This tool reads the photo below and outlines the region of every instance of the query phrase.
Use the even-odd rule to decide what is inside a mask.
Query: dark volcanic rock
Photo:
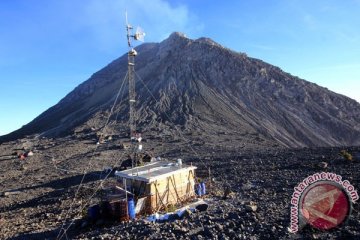
[[[88,141],[71,141],[59,138],[55,146],[35,155],[26,162],[21,162],[17,159],[0,161],[0,166],[3,171],[0,175],[0,191],[15,189],[22,193],[0,197],[0,239],[7,239],[315,239],[359,239],[360,233],[359,223],[360,215],[360,207],[358,203],[353,204],[353,210],[347,223],[329,231],[323,231],[306,226],[296,234],[291,234],[287,229],[290,225],[290,201],[295,188],[303,179],[319,170],[318,164],[325,160],[328,164],[326,171],[335,173],[350,181],[357,190],[360,184],[359,160],[349,161],[338,155],[344,148],[265,149],[234,151],[218,151],[217,156],[205,150],[198,153],[206,160],[206,167],[211,167],[214,180],[211,185],[207,184],[208,194],[205,199],[209,204],[206,211],[196,211],[183,218],[160,222],[147,222],[140,216],[136,221],[120,222],[111,220],[91,222],[88,218],[82,217],[82,206],[90,206],[94,204],[92,197],[103,183],[97,172],[90,172],[82,184],[80,192],[76,194],[83,175],[80,170],[89,163],[89,159],[78,157],[93,149],[94,144],[88,144]],[[118,161],[113,155],[107,159],[102,157],[92,162],[93,168],[101,169]],[[0,151],[10,155],[14,148],[20,148],[20,143],[0,144]],[[64,168],[72,166],[67,174],[49,163],[48,155],[60,160],[58,166]],[[13,168],[20,163],[27,164],[28,170],[22,172]],[[360,152],[360,147],[348,147],[347,151],[354,155]],[[222,193],[228,185],[232,193],[224,200]],[[200,168],[202,165],[199,158],[190,160]],[[258,206],[255,212],[247,206]],[[66,235],[62,235],[62,228],[68,229]],[[44,144],[50,140],[41,139],[40,143]],[[101,200],[99,194],[96,201]],[[111,182],[116,179],[107,179]]]
[[[137,107],[139,120],[138,125],[144,130],[168,128],[172,134],[176,125],[184,132],[204,132],[210,136],[222,136],[226,139],[236,140],[245,144],[272,145],[276,143],[288,147],[315,146],[360,145],[360,104],[353,100],[291,75],[272,65],[225,48],[207,38],[191,40],[178,33],[173,33],[169,38],[160,43],[147,43],[137,47],[138,55],[136,62],[138,103]],[[17,131],[0,138],[0,142],[14,139],[32,134],[41,134],[49,136],[63,135],[92,128],[96,129],[103,125],[127,70],[127,55],[124,55],[93,75],[90,79],[78,86],[57,104]],[[128,114],[127,101],[118,101],[112,121],[126,122]],[[126,84],[119,99],[126,99]]]

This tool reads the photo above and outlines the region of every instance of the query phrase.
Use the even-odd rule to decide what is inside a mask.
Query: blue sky
[[[258,58],[277,66],[289,73],[360,101],[360,0],[240,0],[234,1],[202,0],[147,0],[6,0],[0,2],[0,136],[19,128],[56,103],[79,84],[113,60],[126,53],[125,29],[124,11],[128,10],[129,20],[133,25],[139,25],[146,31],[146,42],[158,42],[164,39],[173,31],[181,31],[191,38],[206,36],[233,50],[246,53],[251,57]]]

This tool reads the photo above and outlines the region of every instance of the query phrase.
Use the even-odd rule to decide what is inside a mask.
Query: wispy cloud
[[[161,0],[135,0],[131,1],[119,0],[108,1],[98,0],[91,0],[87,6],[83,9],[85,17],[84,20],[78,19],[80,25],[87,28],[94,36],[97,39],[99,46],[105,50],[112,50],[119,41],[115,39],[125,38],[125,11],[127,11],[129,22],[135,26],[140,25],[146,31],[146,41],[159,41],[165,39],[171,32],[176,31],[183,32],[190,36],[195,35],[202,31],[203,26],[197,18],[197,17],[190,13],[187,7],[184,5],[171,6],[167,1]]]

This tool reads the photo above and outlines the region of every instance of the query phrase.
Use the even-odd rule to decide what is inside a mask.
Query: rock
[[[7,196],[20,194],[22,192],[18,191],[14,190],[15,191],[11,191],[5,192],[4,191],[3,196]]]
[[[236,220],[240,219],[240,217],[238,213],[234,212],[230,212],[228,215],[228,218],[231,219]]]
[[[188,235],[195,235],[204,230],[203,227],[195,227],[197,228],[190,229],[188,233],[190,234]]]
[[[312,238],[315,239],[319,239],[319,235],[314,233],[313,235],[312,233]]]
[[[208,204],[200,204],[196,206],[196,210],[200,211],[201,212],[206,211],[208,207]]]
[[[220,224],[216,224],[215,227],[218,231],[223,231],[223,226]]]
[[[201,240],[205,238],[201,235],[197,235],[197,239]]]
[[[189,218],[192,213],[189,209],[186,209],[183,214],[182,217],[183,218]]]
[[[256,212],[258,207],[257,206],[254,202],[250,202],[250,204],[248,205],[246,205],[246,210],[250,212]]]
[[[212,233],[212,229],[207,226],[205,227],[204,228],[204,235],[208,238],[206,239],[210,239],[214,237],[214,234]]]
[[[320,162],[318,166],[323,169],[326,169],[328,167],[328,163],[326,162]]]
[[[231,221],[232,222],[228,222],[227,226],[230,228],[235,228],[236,226],[236,224],[235,223]]]
[[[246,229],[244,225],[242,224],[240,224],[241,231],[242,229],[244,231]]]
[[[248,181],[248,182],[243,184],[242,187],[243,190],[249,190],[253,188],[254,187],[253,183],[252,183]]]
[[[33,151],[29,151],[24,154],[28,157],[30,157],[34,155]]]

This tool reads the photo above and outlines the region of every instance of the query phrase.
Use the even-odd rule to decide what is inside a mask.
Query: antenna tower
[[[131,26],[128,22],[127,15],[127,11],[126,13],[126,22],[127,40],[129,49],[128,54],[128,71],[129,93],[129,108],[130,115],[129,117],[130,135],[131,140],[135,140],[137,139],[136,132],[136,116],[135,105],[136,99],[135,101],[136,96],[135,89],[135,69],[134,71],[135,63],[135,58],[137,54],[136,50],[133,48],[132,44],[132,40],[134,40],[143,41],[144,39],[145,34],[142,29],[138,27],[134,35],[133,32],[133,26]]]

